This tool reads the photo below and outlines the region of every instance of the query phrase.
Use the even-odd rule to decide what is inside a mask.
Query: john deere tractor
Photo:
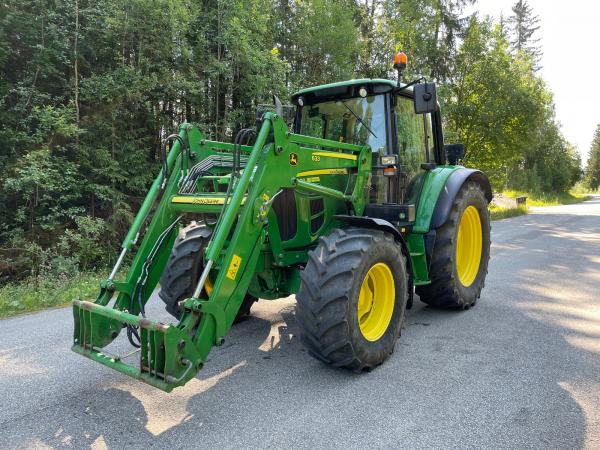
[[[329,365],[359,372],[380,365],[393,351],[407,308],[411,308],[415,291],[424,303],[437,307],[465,310],[474,305],[480,296],[487,271],[490,247],[490,223],[488,206],[492,193],[485,173],[456,165],[464,152],[461,144],[445,145],[435,84],[417,80],[407,84],[383,79],[357,79],[304,89],[291,97],[294,110],[293,125],[285,122],[282,104],[276,99],[274,111],[258,115],[256,127],[237,131],[233,144],[207,140],[196,126],[185,123],[164,142],[161,168],[124,240],[120,256],[94,302],[74,301],[74,351],[168,392],[194,377],[215,345],[221,345],[234,322],[247,316],[256,299],[271,300],[296,294],[301,339],[311,355]],[[177,322],[163,323],[146,318],[145,305],[159,282],[160,297]],[[139,364],[131,365],[105,348],[123,332],[139,354]],[[116,277],[127,253],[134,257],[126,275]],[[401,70],[406,59],[400,54],[396,66]]]

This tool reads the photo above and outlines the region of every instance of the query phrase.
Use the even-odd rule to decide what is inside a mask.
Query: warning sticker
[[[238,255],[234,254],[232,258],[231,262],[227,271],[227,278],[232,279],[230,280],[235,280],[241,261],[241,259]]]

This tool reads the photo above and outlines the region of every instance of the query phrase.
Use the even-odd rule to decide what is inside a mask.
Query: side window
[[[304,110],[308,109],[303,107],[303,115],[301,124],[302,128],[301,133],[307,135],[321,138],[325,138],[325,131],[326,131],[324,118],[320,115],[316,114],[311,114],[310,111],[307,114]]]
[[[429,162],[429,149],[432,145],[431,138],[431,122],[430,115],[415,114],[412,99],[399,96],[397,99],[395,110],[396,115],[397,135],[400,163],[400,170],[407,174],[408,181],[419,172],[421,163]],[[426,136],[428,137],[426,146]]]

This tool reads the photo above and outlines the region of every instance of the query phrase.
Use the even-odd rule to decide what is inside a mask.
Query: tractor
[[[256,127],[239,130],[231,143],[208,140],[196,125],[186,123],[164,141],[161,153],[162,166],[123,241],[121,252],[109,277],[101,283],[96,301],[73,301],[74,341],[71,350],[167,392],[191,380],[203,366],[213,346],[222,345],[232,325],[247,316],[256,299],[273,300],[296,294],[296,317],[307,352],[324,363],[358,372],[374,369],[389,357],[400,335],[406,309],[412,307],[414,294],[433,307],[467,310],[477,302],[484,286],[490,254],[490,221],[488,206],[493,194],[486,174],[457,164],[465,152],[462,144],[444,144],[442,120],[435,84],[421,79],[402,84],[401,73],[407,58],[402,52],[394,57],[399,79],[357,79],[307,88],[292,95],[293,121],[285,121],[284,107],[276,97],[273,109],[257,115]],[[146,318],[145,305],[160,283],[159,297],[176,321],[165,323]],[[140,359],[134,366],[106,349],[123,331]],[[118,272],[131,252],[131,262],[125,275]]]

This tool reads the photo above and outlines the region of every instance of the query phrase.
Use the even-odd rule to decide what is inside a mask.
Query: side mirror
[[[459,160],[463,158],[465,153],[465,149],[464,144],[459,143],[457,144],[447,144],[443,146],[445,150],[448,162],[451,165],[456,165]]]
[[[284,119],[284,120],[290,127],[293,123],[295,118],[296,112],[296,107],[292,105],[283,105],[279,99],[276,99],[279,101],[278,105],[273,104],[258,104],[256,111],[256,120],[255,125],[257,130],[261,130],[260,129],[262,125],[263,117],[266,112],[274,112]]]
[[[437,102],[436,87],[435,83],[418,83],[413,87],[414,97],[414,108],[416,114],[422,114],[434,112],[437,110]]]

